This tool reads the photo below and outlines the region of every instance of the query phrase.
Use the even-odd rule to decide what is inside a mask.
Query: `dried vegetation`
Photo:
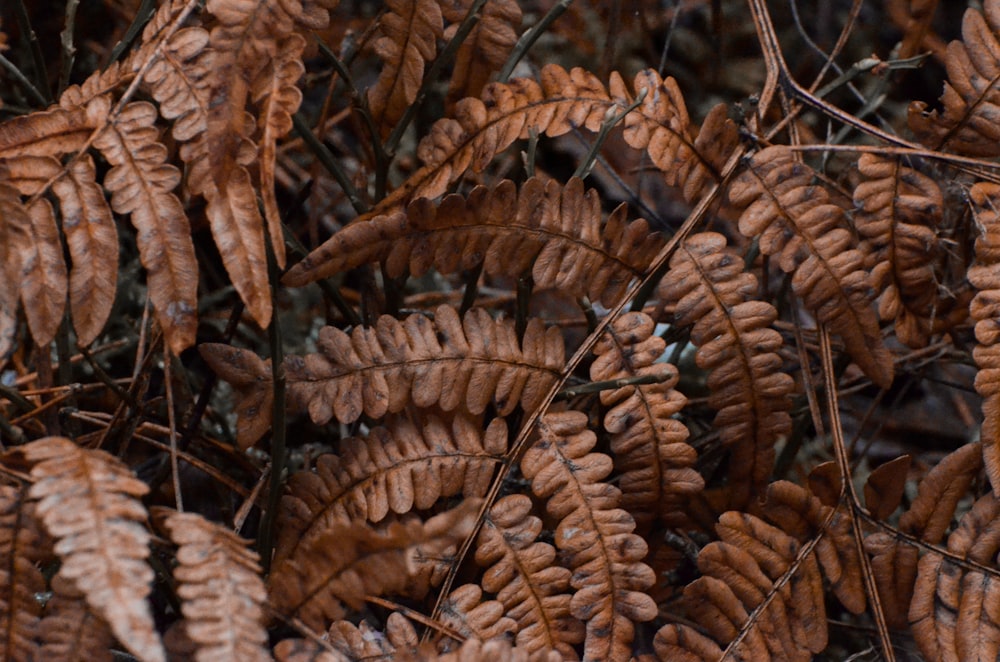
[[[6,1],[0,14],[0,660],[233,660],[623,660],[997,659],[1000,649],[1000,169],[1000,0],[967,10],[933,1],[711,2],[448,0],[192,0]]]

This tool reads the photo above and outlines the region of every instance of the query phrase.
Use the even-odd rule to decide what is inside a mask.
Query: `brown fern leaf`
[[[292,117],[301,104],[302,94],[297,85],[298,80],[304,72],[301,56],[306,42],[300,35],[294,34],[279,42],[277,54],[270,63],[271,74],[256,81],[252,90],[253,100],[261,105],[258,123],[260,135],[260,193],[271,242],[278,268],[284,268],[286,262],[284,238],[282,232],[282,222],[275,192],[275,167],[278,140],[290,132],[293,126]]]
[[[23,156],[8,160],[7,164],[12,182],[25,197],[42,194],[51,180],[52,189],[59,201],[62,223],[73,264],[69,274],[70,300],[74,326],[80,345],[90,344],[101,331],[110,312],[117,284],[118,256],[118,238],[113,218],[102,189],[96,182],[96,173],[92,159],[86,155],[73,161],[66,170],[55,157]],[[66,269],[55,219],[46,200],[40,200],[28,207],[33,223],[36,250],[22,251],[22,261],[29,263],[34,256],[35,268],[29,271],[26,263],[22,273],[22,291],[31,304],[24,307],[36,342],[48,344],[61,322],[66,294]]]
[[[344,620],[337,621],[330,626],[328,633],[330,645],[344,655],[344,659],[359,660],[383,660],[387,662],[398,659],[412,659],[418,654],[419,638],[412,624],[407,618],[397,612],[393,612],[387,618],[384,632],[379,632],[365,621],[356,625]]]
[[[52,156],[58,154],[74,153],[83,148],[103,117],[89,113],[84,107],[64,108],[54,107],[47,110],[19,116],[11,119],[0,124],[0,159],[9,159],[21,156]]]
[[[111,206],[118,214],[131,214],[131,221],[138,231],[137,242],[142,263],[148,273],[148,289],[168,346],[176,355],[193,344],[196,328],[197,296],[197,264],[190,235],[190,226],[180,201],[172,191],[179,184],[180,174],[175,167],[166,163],[166,149],[157,139],[158,132],[154,125],[157,115],[155,107],[145,102],[127,104],[116,120],[95,139],[94,145],[113,166],[105,177],[104,186],[112,193]],[[88,113],[107,117],[111,102],[105,97],[97,97],[88,106]]]
[[[947,550],[953,557],[930,551],[921,558],[909,611],[909,618],[914,638],[926,658],[946,662],[996,659],[1000,652],[1000,627],[996,615],[1000,609],[1000,580],[994,571],[989,573],[959,565],[958,559],[993,567],[1000,547],[1000,500],[991,492],[980,498],[962,518],[954,532],[949,536]]]
[[[46,591],[45,580],[36,563],[42,555],[33,505],[26,500],[26,490],[8,485],[0,485],[0,659],[13,661],[36,659],[39,653],[35,640],[42,610],[40,602],[34,597]]]
[[[31,477],[36,481],[28,495],[37,501],[36,512],[49,534],[56,539],[55,550],[62,560],[58,576],[71,582],[86,595],[87,604],[108,623],[120,642],[141,661],[165,661],[165,654],[155,628],[146,598],[150,591],[153,572],[147,563],[149,534],[142,524],[146,518],[146,510],[138,499],[149,491],[120,460],[102,451],[84,449],[65,438],[47,437],[18,448],[16,452],[32,464]]]
[[[984,4],[985,15],[974,9],[966,10],[962,27],[962,41],[953,41],[948,45],[945,60],[948,76],[941,99],[943,112],[927,111],[925,102],[916,101],[910,104],[908,123],[921,142],[933,149],[969,156],[990,158],[1000,155],[1000,126],[995,119],[1000,109],[1000,39],[996,36],[1000,29],[1000,1],[988,0]]]
[[[939,332],[958,320],[947,318],[947,303],[938,293],[935,264],[939,261],[942,251],[935,228],[941,225],[944,204],[941,190],[933,179],[901,164],[900,159],[862,153],[857,166],[866,179],[855,188],[854,200],[858,210],[854,215],[855,225],[860,235],[870,241],[871,249],[869,256],[873,285],[880,296],[878,308],[882,321],[893,320],[897,337],[911,348],[925,346],[931,333]]]
[[[45,615],[39,626],[40,655],[36,658],[50,662],[111,662],[114,658],[112,653],[113,637],[110,627],[87,603],[84,595],[71,582],[56,574],[52,583],[53,593],[45,608]]]
[[[523,457],[520,464],[523,475],[531,481],[534,494],[545,499],[548,513],[559,522],[554,537],[564,565],[574,571],[569,584],[576,590],[570,604],[571,615],[587,623],[584,659],[626,659],[631,653],[635,622],[651,621],[657,614],[656,604],[645,592],[656,582],[653,572],[643,561],[648,547],[641,537],[632,533],[635,523],[630,514],[620,509],[621,491],[609,483],[601,482],[612,470],[612,459],[604,454],[590,452],[596,442],[596,435],[587,428],[587,416],[579,411],[546,414],[537,425],[539,438]]]
[[[479,20],[466,37],[457,51],[446,101],[446,110],[450,113],[456,102],[465,97],[479,97],[490,78],[491,74],[499,70],[506,60],[517,40],[517,31],[522,19],[522,10],[514,0],[486,0],[480,11]],[[452,24],[445,32],[446,39],[464,19],[473,4],[472,0],[451,0],[440,3],[443,17]]]
[[[671,259],[670,268],[660,286],[660,297],[674,305],[675,325],[693,325],[691,340],[698,348],[695,359],[699,367],[709,370],[709,405],[718,411],[714,422],[723,444],[732,448],[729,473],[730,508],[745,508],[754,494],[762,494],[773,468],[775,441],[791,432],[790,411],[794,380],[782,371],[783,363],[776,351],[784,344],[781,336],[771,327],[778,313],[770,303],[751,300],[757,292],[757,278],[744,270],[742,258],[734,249],[727,247],[725,237],[716,233],[699,233],[686,240]]]
[[[382,62],[381,72],[375,85],[368,90],[367,103],[383,140],[387,137],[407,109],[415,100],[423,80],[425,63],[435,59],[437,51],[437,40],[442,37],[444,28],[441,8],[436,0],[387,0],[385,12],[378,23],[379,36],[374,42],[374,50]]]
[[[834,593],[843,605],[853,613],[860,613],[865,610],[866,596],[861,571],[861,564],[849,516],[845,511],[823,504],[819,498],[803,487],[786,481],[778,481],[768,486],[766,500],[760,511],[762,517],[803,544],[816,538],[815,555]]]
[[[290,270],[282,282],[296,287],[369,262],[384,261],[389,276],[421,276],[432,266],[444,274],[483,265],[485,274],[518,276],[530,271],[536,289],[557,288],[573,296],[585,296],[609,306],[620,300],[630,282],[641,277],[664,243],[659,234],[651,232],[645,220],[627,221],[624,204],[602,221],[601,206],[596,190],[585,190],[581,179],[573,177],[564,187],[552,180],[530,178],[517,193],[514,183],[506,179],[493,188],[477,187],[465,198],[454,194],[443,199],[438,206],[424,198],[409,204],[405,214],[395,213],[347,226]]]
[[[846,218],[843,209],[831,203],[827,190],[816,183],[816,172],[798,160],[787,146],[772,146],[761,151],[749,161],[747,169],[734,180],[729,192],[730,201],[744,209],[739,220],[739,231],[747,237],[759,236],[760,250],[766,255],[776,255],[781,270],[792,275],[792,288],[822,324],[841,337],[852,358],[870,379],[880,387],[888,388],[893,378],[892,356],[883,345],[875,312],[872,308],[870,279],[864,268],[862,253],[855,248],[851,233],[845,228]]]
[[[975,382],[976,391],[984,398],[982,406],[984,417],[981,429],[981,439],[986,470],[995,493],[1000,494],[1000,326],[996,323],[1000,310],[1000,186],[983,182],[973,185],[970,194],[977,224],[982,233],[975,241],[976,265],[969,269],[967,279],[979,292],[970,304],[970,315],[976,321],[975,332],[977,343],[973,356],[979,369]]]
[[[513,79],[508,84],[494,83],[487,85],[481,98],[470,97],[457,102],[455,109],[455,119],[448,118],[437,121],[418,147],[418,155],[424,165],[379,205],[379,210],[391,209],[419,197],[434,198],[444,193],[450,183],[462,176],[470,167],[476,172],[482,172],[496,154],[510,146],[515,140],[527,138],[532,127],[540,134],[559,136],[579,126],[596,132],[601,127],[610,111],[623,109],[629,103],[624,99],[613,99],[600,81],[592,74],[578,67],[569,72],[551,63],[541,70],[540,82],[526,78]]]
[[[65,308],[67,289],[67,277],[58,228],[52,206],[47,199],[38,199],[25,206],[29,222],[27,240],[20,244],[20,290],[25,312],[32,335],[38,344],[47,345],[52,341],[61,323]],[[38,192],[47,178],[57,176],[62,170],[61,164],[53,157],[23,156],[7,160],[7,167],[11,181],[23,195],[30,196]],[[114,248],[117,253],[117,243]]]
[[[742,633],[744,638],[731,654],[738,659],[769,660],[809,660],[827,647],[827,631],[822,581],[816,556],[812,553],[799,557],[799,542],[781,530],[749,514],[730,511],[721,515],[717,529],[721,540],[708,545],[699,553],[698,564],[703,576],[685,587],[684,594],[688,616],[697,623],[721,646],[726,646]],[[688,625],[668,625],[657,635],[662,653],[682,648],[692,660],[702,652],[716,650]]]
[[[534,653],[512,644],[505,639],[493,639],[486,641],[475,639],[468,639],[456,650],[431,659],[442,662],[559,662],[565,658],[555,651],[541,651]]]
[[[706,117],[700,130],[690,120],[683,97],[675,80],[671,76],[664,79],[653,69],[646,69],[636,75],[633,85],[637,95],[643,89],[646,93],[641,105],[624,117],[624,139],[631,147],[646,151],[663,176],[667,185],[680,188],[685,200],[690,203],[697,201],[713,185],[721,181],[720,173],[726,161],[739,144],[739,136],[736,124],[728,118],[727,104],[717,104]],[[621,77],[614,73],[609,84],[612,97],[630,99]]]
[[[263,360],[252,351],[214,343],[203,343],[198,349],[204,359],[216,374],[231,384],[237,395],[235,410],[237,416],[236,431],[236,441],[241,450],[246,450],[265,435],[271,424],[271,416],[274,394],[272,383],[271,359]]]
[[[199,662],[218,660],[270,660],[265,645],[268,639],[263,609],[267,597],[257,553],[247,547],[248,541],[195,513],[181,513],[156,506],[151,512],[154,518],[178,547],[176,557],[178,565],[173,571],[188,637],[198,646],[193,659]]]
[[[898,526],[899,530],[930,544],[940,543],[950,525],[960,500],[964,499],[972,483],[982,468],[982,451],[979,444],[968,444],[951,453],[939,462],[920,482],[917,495],[909,509],[901,515]],[[908,625],[908,612],[912,600],[918,565],[919,548],[889,533],[879,531],[865,537],[865,549],[872,559],[871,563],[887,623],[891,627],[903,629]]]
[[[531,653],[543,650],[555,650],[568,660],[576,657],[574,646],[584,640],[583,624],[571,616],[569,588],[570,571],[555,563],[556,552],[552,545],[537,540],[542,529],[542,521],[531,514],[532,502],[526,495],[509,495],[499,500],[489,511],[479,535],[475,556],[478,564],[487,568],[481,582],[484,589],[495,594],[504,607],[505,614],[517,622],[516,644]]]
[[[674,526],[684,523],[685,501],[705,487],[702,477],[692,468],[697,458],[696,451],[686,443],[688,431],[684,424],[673,418],[687,402],[684,396],[674,389],[679,379],[677,371],[671,364],[656,362],[665,352],[665,340],[653,334],[656,323],[645,313],[631,312],[617,318],[594,347],[595,360],[590,369],[590,378],[595,381],[626,379],[645,376],[659,377],[660,381],[652,384],[622,387],[601,392],[601,402],[608,408],[603,425],[611,436],[610,444],[620,476],[622,493],[621,506],[635,518],[637,526],[644,530],[655,520],[661,519]]]
[[[4,280],[4,287],[0,287],[0,362],[4,361],[15,348],[18,323],[17,313],[19,300],[21,296],[22,266],[22,256],[31,242],[31,221],[22,203],[18,190],[8,182],[9,171],[4,162],[0,159],[0,216],[3,220],[0,224],[0,275]]]
[[[477,639],[481,641],[512,637],[517,631],[517,624],[515,620],[505,615],[504,605],[497,600],[484,600],[482,588],[475,584],[466,584],[453,590],[441,604],[439,620],[444,626],[468,639]],[[458,646],[452,639],[447,638],[439,643],[439,648],[443,653],[452,650]]]
[[[440,498],[461,494],[467,498],[485,495],[496,468],[507,450],[507,429],[502,419],[494,419],[484,434],[476,421],[457,415],[450,425],[430,416],[422,430],[407,420],[390,421],[387,427],[374,428],[367,439],[349,438],[340,442],[340,454],[324,454],[317,459],[315,473],[306,471],[294,473],[288,481],[288,492],[281,501],[280,528],[275,559],[284,559],[337,524],[358,520],[381,521],[390,513],[403,514],[415,509],[427,510]]]
[[[444,304],[436,309],[433,322],[425,315],[414,313],[401,322],[389,316],[382,316],[374,327],[356,327],[350,334],[330,326],[320,330],[319,353],[287,356],[283,365],[286,376],[288,406],[292,412],[308,412],[315,423],[324,424],[333,418],[349,424],[364,414],[376,419],[401,411],[410,401],[419,407],[440,406],[445,412],[461,408],[478,416],[492,403],[500,416],[506,416],[519,405],[527,412],[535,408],[558,377],[564,362],[563,340],[557,328],[545,329],[541,321],[531,320],[519,345],[512,320],[493,320],[485,310],[473,309],[460,321],[456,310]],[[257,406],[269,400],[262,390],[271,389],[270,372],[260,359],[212,344],[202,345],[202,354],[221,378],[231,382],[240,394],[251,397],[254,407],[240,407],[240,411],[269,419],[242,428],[256,433],[269,425],[270,410]]]
[[[481,499],[469,498],[457,507],[423,522],[415,518],[390,523],[387,527],[377,529],[361,522],[339,522],[331,525],[307,544],[299,547],[294,555],[276,563],[269,579],[270,600],[277,612],[287,617],[298,617],[311,628],[322,629],[330,622],[345,617],[348,608],[359,609],[367,595],[380,595],[399,591],[405,586],[409,569],[409,555],[413,547],[434,541],[442,549],[461,542],[472,532]]]

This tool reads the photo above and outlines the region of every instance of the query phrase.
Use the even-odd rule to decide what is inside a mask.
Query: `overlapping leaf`
[[[421,408],[437,404],[445,411],[462,409],[479,415],[492,403],[500,415],[507,415],[519,405],[529,411],[540,401],[557,378],[565,360],[562,339],[556,328],[546,329],[538,319],[531,320],[519,344],[512,321],[494,320],[482,309],[471,309],[461,321],[453,308],[442,305],[435,310],[434,321],[422,314],[412,314],[402,322],[383,315],[374,327],[356,327],[350,334],[330,326],[320,330],[319,353],[285,357],[284,367],[287,383],[287,403],[293,412],[308,412],[315,423],[323,424],[335,417],[342,422],[353,422],[363,414],[376,418],[401,411],[410,401]],[[230,382],[247,404],[238,405],[241,416],[254,416],[259,420],[239,424],[246,435],[262,433],[269,424],[271,391],[270,372],[264,361],[246,352],[218,344],[201,345],[202,354],[220,377]],[[257,438],[243,436],[240,443],[251,445]]]
[[[622,296],[631,281],[640,277],[664,243],[642,220],[627,222],[625,206],[620,206],[603,221],[597,191],[584,189],[581,179],[573,178],[564,188],[554,181],[530,178],[517,192],[512,181],[505,180],[493,188],[477,187],[466,198],[456,195],[448,196],[437,205],[423,198],[410,204],[406,210],[349,225],[291,269],[282,281],[295,287],[369,262],[382,261],[389,276],[421,276],[432,266],[444,274],[472,268],[482,263],[485,274],[517,276],[531,272],[535,288],[556,288],[575,296],[585,296],[611,306]]]
[[[775,255],[782,270],[793,275],[792,288],[821,323],[840,336],[852,358],[871,380],[885,389],[891,384],[893,376],[892,357],[883,344],[871,298],[871,283],[863,263],[863,258],[846,226],[845,210],[831,203],[827,190],[816,182],[816,174],[785,146],[772,146],[758,152],[750,161],[746,170],[733,183],[729,191],[731,201],[743,209],[739,221],[739,231],[747,237],[759,237],[760,251],[766,255]]]
[[[761,494],[769,479],[774,461],[774,444],[791,431],[790,407],[794,381],[782,369],[784,363],[777,353],[784,341],[771,326],[777,318],[777,311],[768,303],[756,300],[757,279],[744,269],[742,257],[726,245],[726,238],[716,233],[699,233],[686,240],[671,259],[669,270],[659,289],[664,300],[674,304],[675,324],[692,325],[691,340],[697,346],[696,361],[700,368],[709,370],[710,405],[718,411],[715,421],[722,443],[732,448],[729,473],[729,502],[733,508],[744,508],[754,493]]]

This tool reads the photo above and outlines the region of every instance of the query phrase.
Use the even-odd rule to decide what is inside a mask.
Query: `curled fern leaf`
[[[670,268],[659,291],[665,301],[675,303],[675,324],[694,325],[690,337],[697,347],[696,362],[700,367],[711,371],[708,380],[710,391],[709,404],[718,411],[715,422],[723,444],[732,447],[729,476],[730,502],[734,508],[745,507],[753,493],[761,494],[773,469],[775,442],[791,432],[790,406],[794,382],[782,369],[783,363],[777,352],[784,340],[771,327],[778,313],[769,303],[750,300],[757,291],[756,278],[743,269],[743,259],[732,249],[727,247],[725,237],[716,233],[699,233],[686,240],[671,259]]]
[[[538,424],[539,438],[523,457],[520,466],[535,495],[546,500],[547,512],[559,522],[555,532],[555,541],[565,564],[574,571],[569,584],[576,590],[570,604],[570,614],[588,623],[583,653],[587,660],[626,658],[631,650],[636,622],[652,620],[657,614],[656,603],[644,592],[656,582],[653,572],[642,560],[647,552],[646,542],[633,532],[636,521],[620,507],[621,492],[609,483],[601,482],[612,470],[612,460],[606,454],[590,452],[596,443],[596,435],[587,428],[587,416],[578,411],[546,414]]]
[[[349,438],[341,442],[340,454],[323,454],[316,460],[316,472],[297,472],[290,477],[288,493],[281,501],[281,534],[277,543],[276,559],[282,559],[336,523],[362,519],[378,523],[391,513],[404,514],[414,509],[427,510],[441,497],[454,496],[479,497],[486,493],[491,478],[507,449],[507,429],[502,419],[495,419],[484,434],[472,420],[457,415],[450,426],[432,416],[420,430],[406,420],[390,421],[387,427],[374,428],[367,439]]]
[[[586,296],[610,306],[622,296],[631,281],[644,275],[645,270],[664,243],[642,219],[628,223],[624,206],[617,208],[603,223],[599,198],[594,190],[585,191],[581,179],[573,178],[563,188],[556,182],[530,178],[517,193],[514,184],[506,179],[494,188],[476,187],[467,198],[455,195],[446,197],[438,206],[424,198],[411,203],[404,214],[399,212],[348,225],[289,271],[282,282],[295,287],[369,262],[384,261],[389,276],[421,276],[432,266],[443,274],[469,269],[482,263],[485,274],[518,276],[530,271],[536,288],[557,288],[575,296]]]
[[[37,500],[36,511],[49,534],[56,539],[55,551],[63,561],[58,576],[73,583],[86,597],[88,605],[107,622],[121,643],[142,662],[163,662],[165,654],[145,598],[150,592],[153,572],[147,563],[149,535],[143,524],[148,514],[138,498],[149,492],[146,484],[138,480],[121,461],[102,451],[82,449],[68,439],[49,436],[17,449],[32,464],[31,475],[35,482],[28,495]]]
[[[138,231],[137,240],[141,260],[148,273],[149,292],[168,345],[176,355],[193,344],[196,327],[197,297],[197,266],[188,220],[179,199],[172,191],[180,181],[180,172],[166,162],[166,149],[157,139],[157,131],[154,125],[157,114],[152,105],[137,101],[126,106],[115,123],[107,127],[93,143],[113,166],[105,178],[104,185],[112,193],[111,206],[118,214],[131,214],[131,221]],[[110,100],[99,96],[88,105],[88,111],[107,116]]]
[[[487,0],[482,6],[479,20],[466,37],[455,56],[455,63],[446,100],[447,106],[450,110],[459,99],[467,97],[479,97],[493,72],[498,71],[504,63],[517,40],[517,31],[522,19],[522,10],[515,0]],[[474,3],[470,0],[453,0],[442,4],[441,10],[445,19],[455,25],[463,20]],[[453,30],[450,26],[445,34]]]
[[[703,478],[692,468],[698,454],[686,442],[688,431],[684,424],[673,418],[684,406],[686,399],[675,389],[679,376],[673,365],[656,362],[664,353],[665,341],[654,334],[655,324],[645,313],[631,312],[617,318],[594,347],[596,358],[591,367],[591,380],[599,381],[658,375],[662,381],[648,385],[626,386],[601,392],[601,402],[609,408],[604,419],[604,427],[611,435],[611,447],[621,475],[622,505],[643,529],[660,517],[672,525],[681,524],[686,500],[704,488]]]
[[[379,529],[356,522],[341,522],[328,527],[321,536],[300,547],[294,555],[277,563],[269,579],[270,600],[275,609],[284,616],[301,618],[309,627],[323,629],[328,622],[345,617],[348,608],[359,609],[366,596],[397,592],[405,586],[409,572],[410,552],[415,546],[433,543],[438,550],[459,543],[471,533],[481,499],[466,499],[462,505],[423,522],[416,518],[408,518]]]
[[[830,202],[826,189],[816,183],[813,170],[798,160],[786,146],[772,146],[761,151],[751,159],[746,170],[734,181],[729,193],[732,203],[744,207],[739,220],[739,231],[747,237],[759,236],[760,250],[767,255],[775,255],[781,270],[792,274],[792,288],[819,320],[842,338],[851,357],[873,382],[886,389],[891,383],[893,374],[892,357],[882,342],[870,295],[871,283],[863,264],[863,255],[856,249],[850,232],[845,228],[846,218],[843,210]]]

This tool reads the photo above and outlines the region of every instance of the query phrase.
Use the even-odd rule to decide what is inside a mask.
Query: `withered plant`
[[[166,661],[507,660],[997,660],[1000,648],[1000,5],[897,0],[602,2],[595,0],[343,0],[4,0],[0,14],[0,660]]]

